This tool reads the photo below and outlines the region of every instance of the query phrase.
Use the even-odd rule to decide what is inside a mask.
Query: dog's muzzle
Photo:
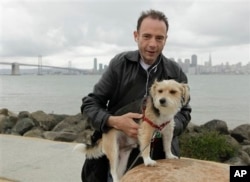
[[[161,106],[165,106],[166,108],[167,104],[167,100],[165,98],[161,98],[159,101]]]

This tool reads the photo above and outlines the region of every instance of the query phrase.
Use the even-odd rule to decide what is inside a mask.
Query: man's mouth
[[[150,54],[155,54],[157,52],[153,51],[146,51]]]

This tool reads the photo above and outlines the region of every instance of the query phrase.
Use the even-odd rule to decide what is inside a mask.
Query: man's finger
[[[126,115],[131,118],[138,119],[142,118],[142,114],[138,113],[131,113],[131,112]]]

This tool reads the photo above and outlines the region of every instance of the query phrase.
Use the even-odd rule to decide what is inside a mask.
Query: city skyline
[[[68,60],[70,61],[62,61],[52,62],[56,64],[50,64],[50,62],[48,61],[46,61],[46,57],[45,56],[45,61],[43,55],[38,55],[37,57],[32,58],[32,61],[26,61],[21,59],[19,62],[18,60],[12,61],[2,61],[0,58],[0,62],[13,63],[19,63],[34,64],[34,65],[38,64],[43,64],[49,66],[68,67],[76,68],[89,69],[94,69],[98,67],[100,63],[101,64],[104,65],[108,65],[110,60],[102,60],[96,57],[91,58],[93,59],[88,58],[88,60],[87,60],[83,58],[82,59],[80,62],[82,62],[82,65],[77,62],[75,64],[74,61]],[[230,63],[230,61],[222,61],[218,63],[218,60],[215,64],[214,61],[213,54],[210,52],[208,52],[206,58],[203,56],[202,60],[197,54],[192,54],[188,57],[166,57],[173,60],[177,62],[181,60],[183,62],[185,62],[185,60],[192,60],[192,56],[196,56],[197,61],[197,65],[204,65],[209,61],[210,61],[212,66],[220,65],[224,64],[223,65],[229,64],[228,65],[240,64],[245,65],[250,64],[250,60],[247,62],[243,62],[239,60],[234,62],[235,63]],[[0,69],[8,67],[0,64]],[[93,64],[94,61],[94,66]],[[80,65],[82,66],[77,66]]]
[[[199,63],[199,59],[196,54],[192,54],[190,58],[179,58],[177,59],[173,58],[169,58],[173,61],[177,62],[182,68],[185,73],[190,74],[250,74],[250,62],[244,65],[240,62],[235,64],[231,64],[228,62],[215,65],[213,63],[212,53],[209,53],[207,60],[202,64]],[[29,64],[18,62],[8,63],[8,65],[12,75],[21,75],[20,66],[29,67],[37,67],[38,71],[37,74],[42,75],[44,71],[48,74],[54,73],[59,74],[77,74],[75,73],[82,74],[102,74],[106,69],[109,63],[105,64],[96,58],[92,59],[92,68],[77,68],[73,66],[71,61],[68,61],[68,67],[64,66],[62,67],[53,65],[49,65],[43,64],[43,57],[39,54],[37,64]],[[6,69],[1,68],[3,65],[7,67],[4,62],[0,62],[0,69],[2,72],[6,72]],[[65,71],[57,71],[58,69],[61,70],[63,69]],[[1,74],[7,74],[5,73],[0,73]]]

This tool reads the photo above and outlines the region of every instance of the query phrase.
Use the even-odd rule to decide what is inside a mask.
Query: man
[[[130,137],[137,138],[139,125],[133,119],[139,119],[143,116],[138,112],[129,113],[119,116],[112,115],[119,109],[135,100],[142,99],[148,95],[148,91],[154,80],[173,79],[179,82],[187,83],[187,77],[177,63],[166,58],[162,53],[164,47],[167,39],[167,34],[169,27],[167,18],[162,12],[154,10],[150,10],[142,13],[137,22],[137,29],[134,33],[134,38],[138,46],[138,50],[134,51],[124,52],[115,56],[110,62],[108,69],[102,76],[98,83],[94,87],[93,92],[83,99],[83,103],[82,108],[85,113],[91,120],[94,128],[99,135],[104,132],[108,132],[110,128],[115,128],[122,131]],[[82,180],[86,182],[111,181],[108,175],[108,160],[104,157],[99,159],[86,160],[82,172]],[[172,150],[173,154],[179,156],[178,136],[183,132],[191,118],[191,109],[189,105],[185,105],[175,117],[175,125],[174,136],[172,142]],[[166,157],[162,149],[162,142],[159,140],[151,145],[153,159],[161,159]],[[131,152],[129,160],[129,165],[133,162],[138,154],[138,149]]]

